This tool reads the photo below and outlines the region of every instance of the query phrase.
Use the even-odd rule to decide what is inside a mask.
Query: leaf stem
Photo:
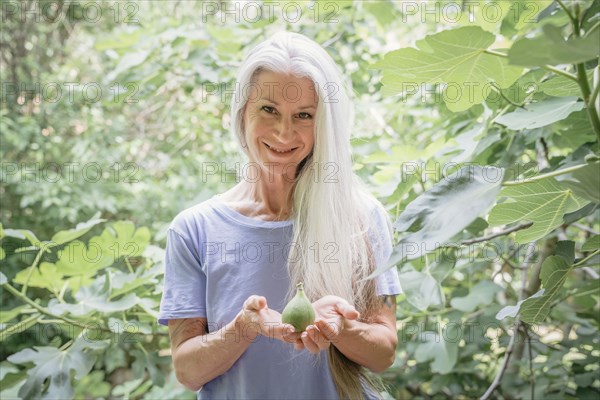
[[[591,164],[581,164],[570,167],[535,176],[534,177],[521,180],[509,181],[502,182],[502,186],[513,186],[530,183],[552,177],[562,175],[576,171]]]
[[[21,293],[18,290],[8,283],[6,283],[1,286],[20,300],[30,305],[41,313],[45,315],[65,322],[72,325],[77,326],[81,328],[86,329],[90,327],[89,325],[72,319],[55,314],[51,312],[46,308],[38,304]],[[99,326],[98,324],[93,324],[94,328],[107,333],[113,333],[110,329]],[[167,336],[167,333],[156,332],[149,335],[162,336]],[[138,332],[131,332],[132,334],[147,335],[142,333]]]
[[[553,72],[558,75],[561,75],[572,80],[576,82],[578,82],[578,77],[575,75],[566,71],[559,69],[549,65],[545,65],[540,67],[549,71]],[[488,54],[506,58],[509,55],[494,50],[488,49],[487,49],[483,52]]]
[[[485,236],[477,238],[466,240],[461,241],[461,245],[468,245],[481,242],[487,241],[497,237],[506,235],[519,230],[525,229],[533,225],[533,222],[526,222],[528,223],[523,223],[513,227]]]
[[[583,264],[596,255],[600,253],[600,249],[598,250],[597,250],[591,254],[573,265],[570,269],[572,269],[579,266]]]
[[[598,21],[585,33],[584,37],[587,37],[597,29],[600,27],[600,21]]]
[[[581,91],[583,99],[586,105],[588,116],[592,125],[597,136],[600,142],[600,118],[592,100],[592,94],[587,77],[584,63],[580,63],[576,65],[577,69],[577,81]],[[594,101],[597,94],[600,83],[593,89],[595,93],[593,97]]]
[[[578,23],[576,19],[567,7],[563,4],[562,0],[555,0],[564,11],[575,28],[576,27],[578,26]]]
[[[577,82],[578,80],[577,76],[573,74],[563,70],[553,67],[549,65],[546,65],[541,67],[545,69],[568,78]]]
[[[599,93],[600,89],[600,81],[594,88],[591,93],[590,95],[589,104],[593,106],[594,103]],[[600,67],[596,67],[599,68],[600,68]]]
[[[24,295],[11,285],[7,283],[2,285],[5,289],[11,293],[20,300],[30,305],[36,309],[43,314],[48,316],[54,318],[61,320],[72,325],[77,326],[83,328],[88,328],[88,325],[85,324],[78,321],[72,320],[66,317],[61,316],[54,314],[44,307],[38,304]],[[99,329],[109,332],[112,332],[108,329],[99,327]]]
[[[61,352],[66,350],[69,346],[73,344],[73,340],[72,339],[68,341],[59,348],[59,352],[60,350]]]
[[[21,290],[21,294],[25,295],[28,288],[28,284],[32,276],[33,272],[37,267],[37,266],[40,261],[42,256],[46,249],[43,245],[38,252],[31,266],[28,274]]]
[[[518,329],[520,325],[521,321],[518,319],[516,319],[514,332],[510,339],[508,346],[507,346],[503,362],[498,373],[492,383],[481,397],[480,400],[485,400],[489,399],[491,395],[499,385],[508,366],[508,363],[513,352],[515,344],[515,339],[518,334]]]
[[[492,394],[500,384],[501,381],[509,365],[510,359],[515,347],[515,337],[519,334],[519,330],[523,324],[519,318],[515,318],[514,330],[507,347],[501,367],[491,384],[480,399],[485,400],[489,399]],[[526,255],[521,272],[521,276],[522,286],[519,295],[519,301],[523,301],[525,299],[527,290],[527,280],[528,270],[535,252],[535,242],[530,242],[528,246]]]
[[[514,102],[505,95],[500,88],[496,87],[495,85],[491,85],[491,88],[497,92],[502,98],[510,104],[517,107],[525,109],[524,105],[520,104]]]
[[[34,321],[33,325],[39,322],[41,322],[40,319],[42,317],[38,312],[21,321],[15,324],[8,324],[8,327],[0,331],[0,341],[3,341],[10,336],[17,333],[22,330],[24,326],[27,327],[33,326],[29,324]]]
[[[129,257],[125,256],[127,257],[124,257],[124,260],[128,269],[131,274],[134,274],[134,271],[132,266],[129,260]]]

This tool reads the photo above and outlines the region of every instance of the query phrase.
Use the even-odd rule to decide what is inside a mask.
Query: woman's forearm
[[[366,367],[376,373],[383,372],[392,365],[395,359],[395,352],[397,344],[397,333],[389,327],[385,325],[375,323],[369,324],[353,320],[345,320],[344,326],[341,332],[332,342],[346,357],[355,362]]]
[[[189,389],[196,391],[208,382],[228,371],[246,350],[254,339],[246,335],[238,314],[236,318],[219,330],[204,335],[192,337],[179,345],[173,352],[173,362],[176,375],[178,380]]]

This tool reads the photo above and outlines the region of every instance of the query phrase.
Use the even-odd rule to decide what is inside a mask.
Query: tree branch
[[[568,72],[559,69],[549,65],[545,65],[540,67],[542,68],[555,73],[556,74],[561,75],[570,79],[576,82],[578,82],[578,80],[577,76]],[[500,57],[508,57],[508,55],[507,54],[496,51],[495,50],[487,49],[488,50],[484,50],[484,53]]]
[[[516,318],[513,333],[506,350],[503,362],[497,374],[492,383],[480,399],[485,400],[489,399],[490,397],[499,385],[508,367],[510,359],[515,347],[515,339],[519,333],[519,329],[522,324],[519,318]],[[527,271],[532,258],[535,253],[535,242],[531,242],[528,247],[525,259],[523,263],[521,276],[522,282],[522,287],[519,296],[519,301],[524,300],[526,295]]]
[[[481,242],[487,241],[497,237],[506,235],[519,230],[525,229],[533,225],[533,222],[526,222],[528,223],[523,223],[513,227],[485,236],[468,240],[464,240],[459,243],[462,245],[468,245]]]
[[[577,165],[570,167],[557,170],[547,173],[535,176],[534,177],[521,180],[510,181],[506,181],[502,182],[502,186],[514,186],[533,182],[551,177],[558,176],[573,172],[577,170],[581,169],[591,164],[583,164]]]
[[[21,293],[18,290],[8,283],[6,283],[1,286],[11,293],[20,300],[31,306],[37,310],[41,313],[49,317],[57,319],[69,324],[75,326],[85,329],[90,328],[88,324],[55,314],[51,312],[46,308],[38,304]],[[113,331],[107,328],[102,327],[97,324],[94,324],[94,328],[107,333],[113,333]],[[166,336],[167,334],[159,332],[149,334],[150,336],[155,335],[162,336]],[[132,334],[147,335],[140,332],[130,332]]]

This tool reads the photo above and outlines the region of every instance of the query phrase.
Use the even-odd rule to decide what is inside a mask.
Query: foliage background
[[[391,263],[399,269],[404,293],[397,298],[399,343],[395,365],[383,374],[392,398],[470,398],[482,396],[500,373],[505,373],[491,396],[506,398],[595,398],[600,394],[598,324],[600,287],[598,283],[599,212],[598,128],[593,112],[600,79],[598,68],[599,1],[403,1],[283,1],[257,19],[245,3],[200,1],[79,2],[23,0],[2,2],[0,127],[2,143],[1,275],[2,293],[0,387],[1,398],[194,398],[194,394],[179,386],[171,371],[167,330],[154,323],[161,293],[165,229],[177,212],[231,186],[237,180],[232,166],[241,161],[235,144],[227,134],[227,89],[245,52],[280,28],[300,32],[323,44],[353,84],[357,118],[352,144],[357,171],[397,221],[397,247]],[[503,178],[485,180],[487,170]],[[228,15],[214,11],[226,7],[235,10]],[[465,179],[447,179],[461,170]],[[463,90],[475,86],[473,97]],[[417,252],[406,244],[421,244]],[[22,9],[35,11],[23,18]],[[463,88],[458,96],[450,89]]]

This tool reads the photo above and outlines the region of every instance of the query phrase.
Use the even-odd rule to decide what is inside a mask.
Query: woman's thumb
[[[359,313],[358,312],[355,308],[348,304],[338,303],[336,308],[341,315],[348,319],[354,320],[358,318],[359,317]]]
[[[262,296],[252,295],[246,300],[246,304],[245,307],[250,310],[254,310],[257,311],[262,309],[266,307],[267,305],[266,299]]]

